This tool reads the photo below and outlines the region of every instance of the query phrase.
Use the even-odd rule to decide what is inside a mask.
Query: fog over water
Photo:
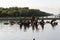
[[[59,25],[55,26],[54,30],[50,24],[45,24],[44,29],[43,31],[41,28],[41,26],[39,26],[39,31],[34,30],[34,32],[30,26],[30,28],[26,30],[26,31],[25,33],[23,28],[21,31],[18,24],[10,25],[11,24],[7,25],[2,24],[6,21],[0,22],[0,40],[33,40],[34,37],[36,40],[60,40],[60,21],[58,20],[57,19],[58,24]]]

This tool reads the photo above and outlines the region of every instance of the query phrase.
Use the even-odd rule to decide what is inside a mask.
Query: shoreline
[[[23,19],[27,20],[31,20],[31,17],[23,17],[25,18],[21,17],[0,17],[0,20],[22,20],[20,19],[25,20]],[[38,18],[38,20],[43,20],[41,19],[48,20],[52,20],[53,19],[60,20],[60,18]]]

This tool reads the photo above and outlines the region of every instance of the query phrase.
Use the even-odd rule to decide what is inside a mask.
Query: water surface
[[[25,33],[23,28],[21,31],[18,24],[10,25],[11,24],[7,25],[4,25],[3,23],[8,21],[3,21],[1,22],[0,20],[0,40],[33,40],[34,37],[36,40],[60,40],[60,21],[58,20],[57,19],[58,24],[59,25],[55,26],[54,30],[50,24],[46,24],[45,23],[44,30],[42,30],[40,24],[39,27],[39,31],[34,30],[33,32],[31,26],[29,29],[28,28],[26,32]]]

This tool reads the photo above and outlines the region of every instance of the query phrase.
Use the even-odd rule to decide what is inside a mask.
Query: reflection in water
[[[51,21],[48,21],[44,22],[43,18],[39,23],[37,20],[31,21],[27,20],[15,21],[9,21],[9,23],[7,22],[3,23],[6,25],[11,24],[9,25],[13,25],[17,23],[20,27],[20,31],[22,28],[23,27],[24,27],[24,31],[25,31],[31,27],[32,27],[33,32],[36,28],[36,31],[39,31],[38,24],[41,25],[42,30],[44,30],[44,25],[48,23],[51,24],[52,28],[54,28],[57,24],[58,26],[58,22],[55,22],[55,20],[50,22]],[[31,25],[30,26],[30,24],[31,24]]]

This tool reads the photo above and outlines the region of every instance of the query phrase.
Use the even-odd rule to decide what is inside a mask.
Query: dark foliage
[[[0,8],[0,17],[27,17],[36,16],[40,16],[38,17],[43,16],[48,16],[53,15],[48,13],[38,10],[40,9],[30,9],[27,7],[21,8],[15,7],[11,7],[13,8]]]

